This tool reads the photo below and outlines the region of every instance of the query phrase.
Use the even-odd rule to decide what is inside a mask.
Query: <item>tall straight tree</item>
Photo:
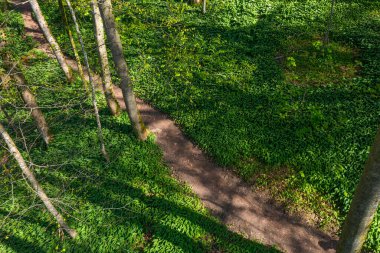
[[[17,87],[27,108],[31,111],[31,114],[33,118],[36,123],[38,129],[43,138],[44,142],[48,145],[51,139],[51,136],[49,132],[49,128],[44,116],[41,110],[38,106],[37,101],[34,95],[26,84],[24,77],[20,73],[19,75],[18,73],[14,75],[15,80],[17,81],[18,85]]]
[[[64,24],[67,34],[69,38],[72,49],[77,63],[78,71],[84,85],[86,92],[88,92],[88,88],[87,81],[84,74],[83,69],[81,62],[76,46],[72,33],[71,29],[68,22],[65,9],[64,7],[63,0],[58,0],[59,7],[61,12],[62,20]]]
[[[44,36],[50,45],[67,79],[71,82],[72,80],[72,73],[70,68],[67,63],[61,50],[58,44],[53,36],[43,15],[40,9],[40,7],[37,1],[38,0],[29,0],[30,5],[36,18],[39,25],[44,35]]]
[[[115,19],[112,10],[112,5],[110,0],[99,0],[99,6],[100,12],[103,20],[112,55],[118,74],[121,79],[121,87],[125,104],[131,123],[136,134],[140,140],[145,140],[147,137],[147,131],[137,108],[135,96],[133,90],[133,86],[125,59],[124,60],[122,45],[119,34],[116,28]]]
[[[379,129],[372,147],[369,156],[359,183],[356,189],[352,203],[344,225],[338,246],[337,253],[356,253],[361,252],[361,249],[364,243],[369,229],[375,215],[380,202],[380,129]]]
[[[107,161],[109,161],[109,157],[105,147],[104,140],[100,118],[97,103],[95,91],[95,87],[90,69],[87,53],[85,49],[84,44],[79,26],[78,22],[77,21],[75,13],[73,8],[72,8],[70,0],[66,0],[67,5],[69,9],[74,23],[81,47],[84,58],[91,88],[92,92],[92,102],[96,119],[98,130],[98,137],[102,154]]]
[[[330,11],[329,19],[327,25],[324,38],[323,41],[325,45],[329,44],[330,40],[330,39],[329,35],[333,25],[334,9],[335,1],[337,0],[331,0],[331,4]]]
[[[41,186],[35,177],[33,173],[27,165],[24,159],[18,149],[13,140],[7,132],[3,125],[0,122],[0,133],[8,147],[9,151],[13,156],[21,169],[23,173],[31,185],[33,189],[44,204],[48,210],[56,219],[61,228],[64,230],[73,238],[77,237],[77,232],[69,227],[62,216],[53,205]]]
[[[99,57],[99,61],[101,66],[102,72],[102,84],[104,92],[108,107],[112,115],[117,115],[120,111],[120,107],[115,97],[113,89],[108,59],[106,46],[105,44],[104,29],[103,22],[101,17],[97,0],[92,0],[91,4],[93,13],[93,18],[95,33],[95,38],[97,42],[97,49]]]
[[[0,0],[0,10],[4,11],[8,9],[8,5],[7,0]]]

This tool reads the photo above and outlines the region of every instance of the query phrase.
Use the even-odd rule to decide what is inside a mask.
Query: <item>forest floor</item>
[[[146,125],[156,136],[156,141],[163,151],[165,163],[172,168],[174,176],[179,180],[189,185],[194,192],[198,195],[208,209],[233,231],[241,233],[251,239],[260,241],[268,245],[273,245],[286,252],[334,252],[336,244],[335,238],[307,225],[302,219],[285,214],[283,208],[275,203],[265,192],[253,188],[229,171],[215,163],[187,138],[170,118],[165,114],[155,109],[139,99],[138,104],[142,117]],[[22,14],[27,34],[40,43],[40,49],[51,55],[50,49],[37,24],[33,19],[27,4],[19,4],[18,9]],[[116,96],[121,106],[125,108],[120,88],[115,86]],[[69,59],[69,64],[75,69],[75,62]]]
[[[193,191],[197,194],[208,209],[233,231],[246,235],[251,239],[275,246],[286,252],[335,252],[336,241],[330,236],[304,224],[299,217],[292,217],[284,213],[283,207],[279,206],[263,191],[254,189],[232,173],[216,164],[187,138],[168,116],[138,99],[139,110],[146,125],[156,136],[157,143],[163,151],[166,164],[171,168],[175,177],[189,185]],[[124,106],[121,89],[116,87],[115,91],[118,101]]]

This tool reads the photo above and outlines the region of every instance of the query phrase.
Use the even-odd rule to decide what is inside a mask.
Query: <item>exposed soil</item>
[[[324,252],[335,252],[336,241],[332,237],[317,230],[300,221],[295,217],[290,217],[263,192],[253,188],[245,183],[231,172],[219,166],[215,163],[188,139],[168,116],[152,107],[138,98],[139,109],[146,125],[157,137],[157,143],[163,151],[165,163],[171,167],[174,176],[179,180],[189,185],[200,198],[208,209],[233,231],[241,233],[251,239],[256,240],[268,245],[273,245],[283,251],[295,253]],[[32,17],[28,4],[18,4],[16,8],[23,14],[27,35],[32,36],[39,44],[40,49],[51,55],[50,49],[37,24]],[[115,86],[115,94],[121,106],[125,108],[120,88]],[[69,59],[69,65],[76,69],[76,62]],[[19,0],[15,3],[22,3]]]

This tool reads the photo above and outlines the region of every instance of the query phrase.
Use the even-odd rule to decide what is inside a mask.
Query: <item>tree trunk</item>
[[[73,238],[77,237],[77,232],[69,227],[66,223],[61,215],[56,209],[53,205],[48,197],[40,185],[32,172],[26,164],[22,156],[17,147],[1,123],[0,124],[0,132],[4,140],[8,147],[10,152],[13,156],[22,170],[23,173],[26,177],[30,183],[32,187],[36,193],[42,201],[48,210],[56,219],[61,228],[63,229]]]
[[[325,45],[328,45],[330,40],[329,35],[330,32],[332,27],[334,13],[334,9],[335,1],[337,0],[331,0],[331,4],[329,20],[327,26],[323,42],[324,42]]]
[[[190,3],[195,4],[200,4],[201,2],[201,0],[190,0]]]
[[[136,100],[133,91],[133,87],[131,77],[130,79],[128,68],[125,59],[124,59],[122,46],[119,34],[116,28],[115,20],[114,16],[112,12],[112,5],[110,0],[100,0],[99,3],[99,7],[106,31],[107,37],[109,41],[112,55],[118,74],[121,79],[121,87],[125,104],[131,123],[136,134],[140,140],[145,140],[147,137],[147,131],[137,108]]]
[[[95,113],[98,130],[98,138],[100,143],[101,151],[104,157],[107,161],[109,161],[109,157],[107,152],[105,148],[104,140],[103,136],[101,123],[98,109],[95,91],[95,87],[90,69],[87,53],[85,49],[82,37],[75,13],[71,5],[70,0],[66,0],[67,5],[71,13],[72,18],[74,22],[77,34],[79,39],[87,70],[89,78],[89,82],[91,87],[92,93],[92,102],[94,109],[94,113]]]
[[[203,6],[202,11],[204,15],[206,12],[206,0],[203,0]]]
[[[18,89],[21,94],[22,98],[26,105],[29,110],[30,108],[31,114],[32,116],[37,125],[37,127],[39,131],[43,138],[44,142],[48,145],[51,139],[51,136],[49,132],[49,128],[47,124],[44,116],[42,112],[39,108],[35,97],[28,87],[27,86],[23,77],[21,74],[15,74],[14,76],[16,80],[18,83]]]
[[[365,167],[359,183],[356,189],[352,203],[344,225],[338,246],[337,253],[353,253],[360,252],[366,238],[369,229],[380,202],[380,129],[379,129],[372,147]]]
[[[93,19],[95,32],[95,36],[97,43],[97,48],[99,57],[99,61],[101,66],[102,72],[102,84],[104,92],[108,107],[112,115],[117,115],[120,111],[120,107],[114,95],[110,72],[108,59],[106,45],[105,46],[104,28],[98,5],[97,0],[92,0],[91,4],[93,12]]]
[[[30,5],[36,18],[39,25],[46,39],[49,43],[61,67],[69,82],[73,81],[72,80],[72,73],[64,57],[58,44],[52,35],[49,28],[47,23],[41,11],[38,3],[37,0],[29,0]]]
[[[0,0],[0,10],[5,11],[8,9],[8,5],[7,0]]]
[[[64,23],[66,31],[68,35],[70,42],[77,64],[79,74],[84,85],[85,91],[88,92],[89,92],[89,90],[86,78],[85,77],[80,59],[72,33],[71,29],[70,29],[66,14],[62,0],[58,0],[59,6],[61,13],[62,19]]]

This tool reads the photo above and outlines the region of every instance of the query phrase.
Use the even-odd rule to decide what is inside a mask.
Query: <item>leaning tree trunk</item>
[[[70,41],[71,46],[77,63],[78,71],[84,85],[86,92],[89,92],[88,88],[87,81],[84,74],[81,62],[76,46],[67,18],[66,14],[62,0],[58,0],[59,6],[61,12],[62,20],[64,23],[65,28]]]
[[[356,189],[352,203],[344,225],[338,246],[337,253],[355,253],[360,252],[365,240],[372,221],[375,215],[380,202],[380,129],[379,129],[372,147],[365,167],[359,183]]]
[[[130,79],[128,68],[125,59],[124,59],[122,46],[119,34],[116,28],[115,20],[114,16],[112,12],[112,5],[110,0],[100,0],[99,3],[99,7],[106,31],[107,37],[109,41],[112,55],[118,74],[121,79],[121,87],[125,104],[131,123],[136,134],[140,140],[145,140],[147,137],[147,131],[137,108],[136,100],[133,91],[133,87],[131,77]]]
[[[97,43],[97,49],[99,57],[99,61],[101,66],[102,72],[102,84],[104,92],[108,107],[112,115],[116,115],[120,113],[120,108],[118,103],[115,97],[112,84],[106,47],[105,42],[104,32],[104,28],[98,5],[97,0],[92,0],[91,4],[93,12],[93,19],[95,32],[95,36]]]
[[[49,28],[47,23],[41,11],[38,3],[37,0],[29,0],[30,5],[36,18],[39,25],[44,35],[44,36],[50,45],[67,79],[71,82],[72,80],[72,74],[71,70],[66,62],[66,61],[62,52],[58,44],[52,35]]]
[[[38,105],[35,97],[31,91],[27,86],[23,77],[21,74],[15,74],[14,76],[18,84],[17,88],[21,94],[23,100],[30,111],[33,118],[37,125],[37,127],[39,131],[43,138],[44,142],[48,145],[51,139],[51,136],[49,132],[49,128],[44,116]]]
[[[100,143],[101,151],[104,157],[107,161],[109,161],[109,157],[105,147],[103,133],[102,134],[102,129],[97,103],[95,91],[95,87],[90,69],[87,53],[85,49],[82,37],[75,13],[71,5],[70,0],[66,0],[66,2],[71,13],[72,18],[74,22],[77,34],[79,39],[87,70],[88,75],[89,77],[89,81],[92,91],[92,102],[94,109],[94,113],[95,113],[98,130],[98,138]]]
[[[32,172],[27,165],[17,147],[1,123],[0,124],[0,133],[8,147],[10,152],[13,156],[22,170],[23,173],[30,183],[32,187],[36,193],[42,201],[48,210],[56,219],[61,228],[63,229],[73,238],[77,237],[77,232],[69,227],[66,223],[64,219],[51,202]]]

